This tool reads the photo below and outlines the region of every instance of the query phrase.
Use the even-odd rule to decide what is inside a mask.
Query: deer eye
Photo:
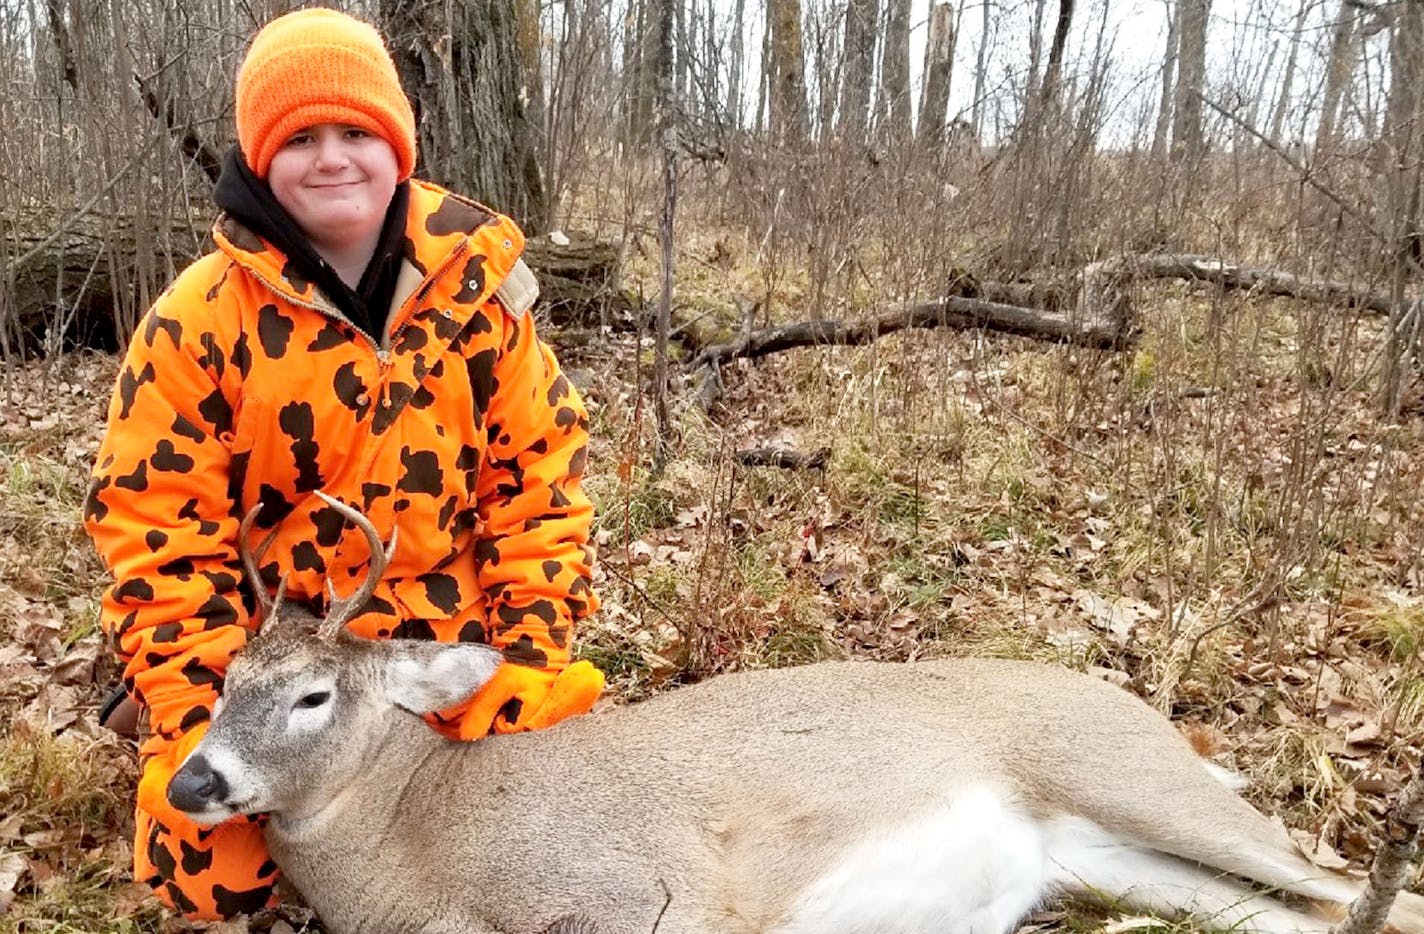
[[[328,702],[330,695],[330,691],[317,691],[308,694],[299,699],[295,705],[297,709],[313,709],[321,706]]]

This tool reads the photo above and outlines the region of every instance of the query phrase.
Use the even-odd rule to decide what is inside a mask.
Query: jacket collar
[[[473,201],[451,193],[431,183],[411,180],[402,265],[409,264],[420,278],[413,289],[411,272],[403,269],[392,304],[397,305],[442,272],[457,255],[470,251],[491,257],[490,270],[497,286],[522,251],[524,237],[513,222]],[[294,303],[342,317],[340,310],[285,252],[256,234],[231,213],[222,212],[215,223],[212,234],[219,249],[276,292]]]

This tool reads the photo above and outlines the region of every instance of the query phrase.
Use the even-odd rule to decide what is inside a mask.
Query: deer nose
[[[221,802],[226,798],[229,789],[226,781],[220,774],[214,771],[203,755],[196,755],[189,758],[170,781],[167,793],[168,800],[177,810],[189,813],[198,813],[204,811],[212,804]]]

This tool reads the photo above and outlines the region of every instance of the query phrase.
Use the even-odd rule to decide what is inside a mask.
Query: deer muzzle
[[[225,807],[229,789],[228,784],[221,774],[213,770],[205,757],[199,753],[190,757],[174,775],[168,787],[167,796],[170,803],[178,810],[191,815],[199,815],[218,807]]]

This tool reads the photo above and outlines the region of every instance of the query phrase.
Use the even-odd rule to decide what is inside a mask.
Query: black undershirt
[[[268,184],[253,173],[236,145],[227,152],[213,196],[218,207],[285,255],[297,274],[315,284],[352,323],[379,341],[400,272],[409,197],[409,181],[397,185],[385,217],[377,247],[355,290],[351,289],[317,252],[307,237],[274,196]]]

